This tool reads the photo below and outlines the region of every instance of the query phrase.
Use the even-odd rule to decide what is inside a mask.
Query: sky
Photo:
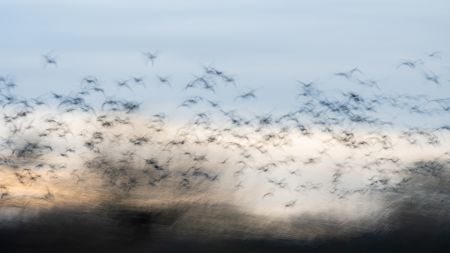
[[[179,107],[180,101],[197,94],[182,90],[190,80],[204,72],[203,66],[212,66],[235,78],[237,85],[221,86],[204,97],[225,103],[224,115],[236,108],[239,113],[248,109],[254,112],[251,116],[276,112],[287,113],[293,108],[308,105],[298,101],[299,81],[315,83],[319,89],[337,92],[341,102],[351,101],[345,92],[354,91],[367,97],[426,94],[429,99],[450,98],[450,0],[444,0],[240,0],[216,1],[199,0],[147,1],[80,0],[76,1],[50,0],[0,0],[0,75],[13,79],[18,85],[16,93],[29,97],[48,95],[50,91],[66,94],[80,89],[82,78],[92,75],[98,77],[102,86],[115,95],[145,102],[147,108],[139,111],[147,116],[159,111],[185,113],[190,109]],[[288,201],[305,188],[324,187],[316,195],[298,194],[298,204],[292,211],[329,210],[343,203],[340,211],[354,215],[354,209],[347,209],[348,203],[363,203],[366,208],[357,215],[370,217],[374,212],[383,214],[384,207],[371,198],[336,200],[336,183],[341,176],[344,185],[357,192],[379,176],[388,176],[391,184],[401,184],[404,179],[397,176],[397,162],[385,166],[389,172],[375,171],[378,161],[369,158],[401,157],[406,172],[410,172],[410,166],[416,159],[448,159],[448,131],[420,131],[411,127],[448,126],[448,110],[439,109],[438,113],[417,113],[413,116],[406,110],[396,110],[387,104],[383,112],[390,119],[402,118],[407,126],[396,124],[350,122],[345,115],[342,126],[333,125],[330,113],[313,117],[323,121],[336,132],[327,133],[315,122],[311,131],[324,133],[302,136],[298,125],[292,128],[237,126],[230,130],[219,129],[225,133],[224,141],[239,139],[257,141],[253,144],[267,143],[265,132],[279,131],[278,136],[292,147],[288,149],[275,145],[270,149],[246,160],[254,170],[241,177],[247,190],[236,194],[236,176],[244,170],[226,170],[226,165],[233,169],[243,155],[240,149],[210,145],[188,151],[212,157],[213,168],[220,172],[220,184],[211,198],[222,198],[262,213],[285,213]],[[57,115],[68,125],[69,139],[49,137],[50,147],[86,150],[86,139],[104,127],[89,114],[61,113],[44,109],[33,114],[29,122],[13,127],[34,133],[41,127],[45,134],[52,121],[43,121]],[[106,154],[125,154],[135,148],[129,138],[146,137],[148,125],[141,124],[139,115],[130,119],[132,123],[117,132],[105,130],[105,134],[116,134],[105,143]],[[178,140],[178,122],[168,121],[168,134],[157,131],[150,136],[161,138],[149,153],[146,148],[137,151],[137,161],[150,153],[171,165],[172,158],[161,154],[172,140]],[[362,71],[356,74],[358,79],[378,81],[380,87],[364,87],[336,75],[356,67]],[[365,141],[369,148],[349,148],[332,141],[341,139],[347,144],[345,132],[339,135],[340,126]],[[130,90],[117,87],[117,81],[129,79],[134,76],[143,76],[147,87],[136,87]],[[177,173],[185,168],[184,149],[173,148],[175,160],[173,168]],[[284,183],[292,186],[268,202],[263,196]],[[81,152],[68,159],[83,168],[92,158]],[[186,136],[191,137],[199,133],[210,134],[200,124],[199,129],[189,128],[195,124],[185,124]],[[258,97],[250,103],[235,97],[254,88]],[[268,176],[259,172],[274,161],[283,165]],[[154,65],[146,63],[142,52],[159,52]],[[43,55],[49,53],[56,57],[57,66],[45,65]],[[286,155],[297,157],[298,175],[288,160],[277,159]],[[0,126],[0,137],[17,130],[6,123]],[[404,60],[420,62],[419,68],[398,67]],[[439,75],[440,84],[428,82],[424,76],[431,73]],[[158,84],[157,75],[169,77],[172,87]],[[395,149],[379,147],[385,138],[392,138]],[[49,161],[64,159],[60,154],[50,152]],[[77,166],[69,166],[66,176],[73,181],[73,169]],[[415,105],[423,101],[413,98],[402,100]],[[424,143],[434,137],[441,141],[438,145]],[[367,172],[361,168],[368,164],[372,164],[375,170]],[[17,175],[8,170],[11,182],[17,182]],[[39,194],[47,194],[49,188],[43,183]],[[3,122],[8,121],[7,109],[3,106]],[[113,143],[123,134],[125,144]],[[64,191],[69,187],[58,182],[52,189],[62,186]],[[305,113],[297,117],[300,125],[305,119]],[[103,185],[92,182],[93,189],[100,189]],[[409,134],[425,142],[407,139]],[[57,109],[67,109],[61,101]],[[429,57],[434,52],[439,52],[439,57]],[[304,200],[311,201],[309,205],[300,205]],[[318,166],[308,165],[318,159]],[[97,158],[96,152],[92,151],[93,161]],[[229,164],[222,162],[224,158],[230,159]],[[417,122],[408,121],[416,116]],[[279,126],[291,126],[283,122]],[[348,188],[342,188],[343,196]],[[301,169],[310,166],[315,169]]]
[[[450,2],[446,0],[423,1],[419,0],[380,0],[268,1],[242,0],[216,1],[197,0],[189,1],[116,1],[94,0],[67,1],[39,0],[0,1],[0,28],[3,34],[0,44],[0,74],[13,76],[19,86],[17,91],[30,96],[36,96],[51,90],[57,92],[66,92],[77,89],[82,78],[88,75],[94,75],[100,78],[106,86],[134,75],[143,75],[151,82],[156,83],[155,75],[169,76],[177,89],[181,89],[194,74],[201,73],[203,65],[211,65],[234,76],[239,84],[236,93],[256,88],[261,98],[256,104],[265,111],[285,110],[293,105],[296,80],[323,82],[326,87],[338,90],[342,84],[332,74],[358,66],[367,77],[386,82],[383,89],[401,92],[421,93],[429,90],[422,80],[413,75],[399,81],[394,75],[405,74],[405,70],[397,70],[396,66],[403,60],[422,58],[433,51],[440,51],[444,59],[450,52],[450,34],[447,29],[450,25]],[[179,98],[173,91],[156,87],[159,92],[139,91],[128,94],[136,99],[150,101],[159,107]],[[44,68],[42,55],[51,51],[58,58],[58,68]],[[142,56],[142,51],[159,51],[159,58],[154,67],[146,65]],[[436,95],[450,92],[448,86],[430,90]],[[448,75],[450,66],[444,61],[441,65]],[[410,80],[419,81],[419,85],[411,86]],[[228,91],[223,91],[217,97],[225,96]]]

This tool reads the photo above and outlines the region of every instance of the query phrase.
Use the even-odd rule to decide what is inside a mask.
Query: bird
[[[99,85],[99,81],[97,77],[93,76],[86,76],[81,80],[82,88],[90,88],[97,87]],[[87,85],[87,87],[82,86],[84,85]]]
[[[292,200],[287,202],[283,205],[287,208],[291,208],[295,206],[297,202],[296,200]]]
[[[203,98],[199,96],[193,96],[195,97],[191,97],[183,101],[178,107],[190,107],[197,104],[202,101],[203,101]]]
[[[162,76],[158,75],[156,76],[158,80],[161,84],[162,84],[166,85],[170,87],[172,87],[172,85],[170,81],[170,76]]]
[[[120,81],[116,81],[117,86],[120,88],[124,87],[130,89],[128,90],[132,90],[132,89],[129,84],[129,81],[131,80],[118,80]]]
[[[56,56],[53,55],[53,51],[51,51],[43,55],[42,56],[44,60],[44,64],[46,64],[43,66],[48,66],[50,65],[57,66],[57,60]]]
[[[195,76],[194,74],[194,79],[189,82],[186,85],[184,89],[185,90],[192,88],[198,88],[199,86],[204,89],[209,90],[213,92],[215,92],[214,83],[205,76]]]
[[[148,52],[142,52],[142,53],[145,58],[147,64],[150,63],[151,63],[152,66],[154,66],[155,61],[158,57],[159,53],[158,51],[151,52],[147,51]]]
[[[267,193],[263,194],[262,198],[272,197],[274,194],[274,192],[272,191],[268,191],[270,192],[265,192]]]
[[[140,85],[145,87],[144,77],[142,76],[135,76],[131,77],[131,78],[135,84]]]
[[[240,99],[245,100],[255,99],[256,97],[256,93],[255,95],[256,90],[254,89],[251,90],[246,92],[245,92],[240,95],[239,95],[234,99],[236,100]]]
[[[407,67],[411,69],[415,69],[418,65],[418,64],[422,64],[424,63],[423,60],[419,59],[417,60],[406,60],[401,62],[397,67],[397,69],[403,66]]]
[[[434,83],[439,85],[440,84],[440,80],[439,76],[434,73],[430,71],[426,72],[424,72],[424,75],[426,80]]]
[[[348,80],[352,78],[355,73],[358,73],[363,74],[363,72],[357,67],[354,68],[346,72],[338,72],[334,74],[334,75],[343,77],[347,79]]]
[[[297,84],[298,83],[304,88],[308,88],[314,85],[314,82],[305,82],[297,80]]]
[[[433,52],[428,54],[427,56],[430,58],[440,59],[442,58],[441,56],[441,52],[439,51],[433,51]]]

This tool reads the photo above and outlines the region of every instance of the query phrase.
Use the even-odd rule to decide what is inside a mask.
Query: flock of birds
[[[146,117],[149,113],[142,110],[142,102],[111,96],[98,77],[89,75],[81,79],[80,89],[67,95],[53,92],[35,98],[24,98],[15,93],[16,81],[10,76],[0,76],[1,135],[0,146],[0,172],[12,174],[14,181],[0,180],[0,203],[20,197],[13,185],[32,188],[39,183],[45,184],[47,190],[39,198],[46,201],[55,201],[59,195],[52,190],[52,182],[69,179],[73,184],[89,187],[91,177],[102,178],[102,186],[128,196],[144,189],[153,194],[155,188],[170,189],[183,196],[213,189],[228,190],[235,192],[250,190],[257,201],[270,201],[288,210],[301,205],[300,197],[311,192],[321,191],[342,200],[356,194],[369,194],[375,192],[401,192],[402,186],[416,175],[438,177],[450,166],[450,151],[445,140],[450,132],[450,121],[431,127],[425,126],[424,121],[430,118],[447,118],[450,112],[450,97],[432,97],[422,94],[386,95],[380,82],[365,77],[363,70],[356,68],[332,74],[337,81],[348,83],[350,88],[331,95],[316,82],[297,82],[298,92],[292,98],[295,102],[293,109],[287,112],[244,115],[239,109],[231,109],[209,96],[216,93],[218,88],[235,89],[240,85],[235,77],[213,66],[205,66],[200,74],[195,75],[181,87],[181,93],[198,92],[202,94],[189,96],[175,105],[189,118],[173,121],[165,111]],[[445,87],[450,84],[444,75],[437,75],[427,67],[427,61],[441,61],[442,55],[435,51],[424,59],[403,61],[397,67],[397,71],[411,71],[422,74],[424,86]],[[117,88],[132,90],[137,88],[149,89],[149,80],[141,75],[116,81]],[[411,148],[432,149],[434,156],[418,161],[401,154]],[[255,88],[237,94],[232,98],[233,102],[252,101],[259,95]],[[158,64],[160,52],[142,52],[148,67]],[[52,52],[42,56],[47,68],[60,67],[56,55]],[[156,75],[156,82],[172,89],[177,89],[170,76]],[[405,127],[398,123],[399,117],[413,126]],[[322,177],[314,177],[315,171],[322,173]],[[419,117],[416,124],[410,117]],[[357,184],[353,181],[361,176]]]

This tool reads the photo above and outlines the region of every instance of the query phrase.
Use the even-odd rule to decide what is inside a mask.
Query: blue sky
[[[339,89],[339,81],[333,79],[332,74],[359,66],[369,78],[386,81],[386,88],[398,92],[409,91],[419,93],[429,91],[420,78],[418,85],[411,86],[410,80],[419,80],[414,74],[400,82],[395,77],[399,71],[395,69],[400,60],[421,58],[434,51],[441,51],[444,59],[440,66],[449,67],[445,60],[450,52],[450,2],[445,0],[424,1],[416,0],[389,1],[385,0],[326,0],[322,1],[304,0],[258,1],[248,0],[210,1],[203,0],[183,1],[113,1],[97,0],[63,1],[49,0],[43,1],[17,0],[0,2],[0,28],[3,34],[0,44],[0,72],[14,77],[19,85],[19,91],[28,95],[38,95],[50,90],[63,92],[76,89],[80,79],[87,75],[97,75],[107,85],[115,86],[113,81],[135,75],[145,75],[150,82],[155,82],[155,75],[170,75],[175,87],[183,87],[192,75],[201,72],[201,66],[211,64],[236,77],[239,85],[237,93],[255,87],[261,96],[259,107],[269,111],[291,106],[292,99],[285,99],[295,91],[295,80],[312,80],[321,81],[331,89]],[[166,103],[173,91],[156,88],[161,95],[155,96],[145,92],[130,94],[138,99],[149,99],[158,105]],[[53,49],[58,61],[58,68],[43,68],[41,55]],[[160,57],[154,68],[146,66],[140,51],[160,51]],[[436,95],[450,92],[448,86],[430,90]]]

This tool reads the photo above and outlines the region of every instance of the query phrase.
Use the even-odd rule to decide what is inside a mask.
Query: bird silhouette
[[[46,64],[43,66],[49,66],[54,65],[52,66],[57,66],[57,59],[55,55],[54,57],[54,52],[52,51],[49,52],[43,55],[42,56],[44,60],[44,64]]]
[[[142,52],[143,56],[145,57],[146,63],[146,64],[151,63],[152,67],[153,65],[154,67],[155,61],[158,57],[159,53],[158,51],[153,51],[155,52]]]

